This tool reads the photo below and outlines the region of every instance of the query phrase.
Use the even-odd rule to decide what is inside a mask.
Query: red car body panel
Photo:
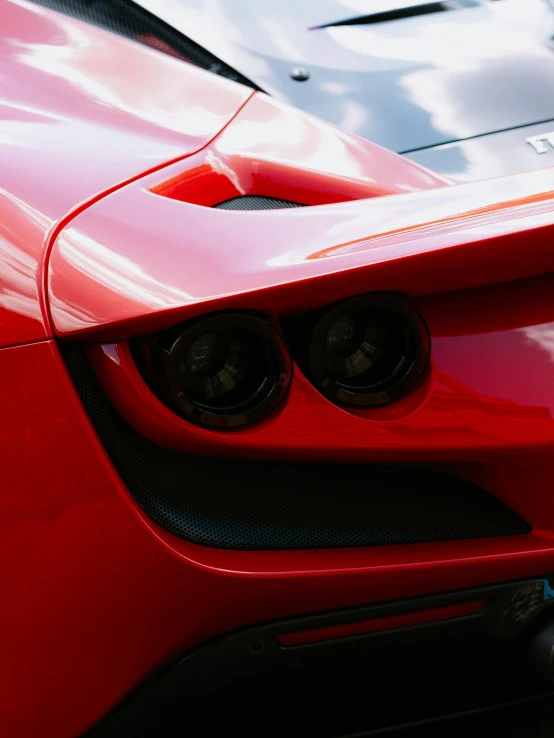
[[[260,97],[250,101],[218,139],[203,152],[123,187],[73,220],[56,241],[50,260],[49,292],[56,335],[66,337],[80,333],[102,340],[155,330],[195,315],[223,308],[254,307],[271,315],[299,312],[355,294],[376,290],[401,292],[411,297],[505,281],[551,271],[554,265],[550,243],[554,202],[550,169],[490,181],[447,187],[447,182],[382,149],[336,133],[336,158],[328,154],[325,137],[335,130]],[[264,213],[213,211],[204,192],[218,180],[210,195],[218,201],[240,194],[268,195],[317,204],[330,200],[334,205]],[[284,153],[288,141],[277,137],[285,125],[308,149]],[[257,120],[264,131],[251,143],[251,130]],[[336,203],[370,195],[371,200]],[[198,189],[191,204],[189,193],[193,186]]]
[[[170,58],[19,0],[1,0],[2,191],[0,195],[0,382],[2,483],[0,495],[1,623],[5,639],[0,660],[0,734],[7,736],[63,738],[80,735],[149,675],[190,648],[250,623],[544,574],[554,568],[554,417],[553,191],[551,170],[459,187],[399,157],[251,92]],[[194,545],[169,534],[149,519],[128,493],[100,443],[70,379],[55,338],[102,341],[88,352],[111,401],[135,428],[162,445],[204,453],[304,459],[419,461],[459,472],[493,492],[529,522],[534,530],[526,536],[352,549],[289,551],[230,551]],[[136,371],[126,339],[220,308],[256,308],[272,320],[375,289],[406,293],[428,323],[432,341],[432,365],[418,391],[388,408],[350,412],[325,400],[296,367],[290,393],[280,411],[252,429],[220,434],[185,423],[157,400]],[[216,201],[244,193],[270,195],[320,206],[282,212],[232,213],[209,209]]]
[[[2,240],[0,279],[0,347],[43,339],[51,334],[44,301],[42,278],[49,236],[69,212],[83,208],[99,194],[148,171],[201,149],[233,116],[252,94],[246,88],[207,74],[194,67],[30,3],[5,0],[0,4],[2,77],[0,81],[1,158],[0,233]]]
[[[0,617],[5,638],[1,661],[2,706],[0,724],[4,736],[78,736],[153,671],[196,644],[249,623],[281,617],[460,588],[531,575],[551,569],[554,552],[554,539],[548,525],[526,537],[361,549],[267,552],[224,551],[188,544],[164,532],[143,515],[128,495],[90,426],[53,342],[42,342],[28,346],[5,349],[0,352],[3,468],[1,553],[3,606]],[[547,523],[553,507],[550,489],[537,496]],[[546,479],[553,471],[531,448],[529,456]],[[505,475],[513,474],[518,466],[504,457]],[[37,383],[37,365],[42,379]]]

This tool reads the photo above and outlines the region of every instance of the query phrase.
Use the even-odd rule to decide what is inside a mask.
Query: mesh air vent
[[[107,400],[82,349],[65,349],[65,359],[78,391],[100,438],[127,488],[145,512],[164,528],[183,539],[208,546],[237,549],[302,549],[384,545],[524,534],[530,531],[529,525],[505,505],[476,485],[464,479],[428,468],[393,467],[347,464],[277,462],[194,456],[168,450],[146,440],[127,425]]]
[[[280,209],[305,207],[302,204],[280,199],[262,196],[252,195],[247,196],[241,196],[224,201],[213,207],[220,209],[237,211],[242,210],[257,210]]]

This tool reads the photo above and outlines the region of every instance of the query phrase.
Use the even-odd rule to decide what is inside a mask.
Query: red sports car
[[[4,738],[71,738],[75,736],[338,736],[521,699],[540,700],[548,687],[526,663],[532,653],[536,672],[551,677],[554,637],[554,363],[554,171],[528,146],[541,169],[461,184],[242,83],[197,68],[155,36],[141,33],[142,44],[28,0],[0,0],[0,542],[1,558],[0,735]]]

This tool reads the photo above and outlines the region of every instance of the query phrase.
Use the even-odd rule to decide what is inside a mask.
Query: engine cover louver
[[[443,0],[438,2],[416,3],[409,4],[400,0],[398,3],[388,3],[383,7],[369,14],[353,17],[316,26],[312,30],[322,29],[332,27],[354,25],[368,25],[389,22],[413,17],[466,8],[477,7],[483,4],[483,0]],[[492,0],[484,0],[488,3]]]

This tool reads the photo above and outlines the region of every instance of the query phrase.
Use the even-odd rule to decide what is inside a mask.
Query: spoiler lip
[[[415,296],[498,283],[554,270],[554,255],[551,244],[554,233],[554,194],[551,169],[489,182],[331,205],[260,213],[218,211],[153,195],[142,182],[121,189],[77,217],[58,239],[52,253],[49,276],[50,305],[56,333],[60,336],[83,334],[105,341],[142,333],[206,312],[237,307],[258,309],[269,314],[298,312],[360,293],[388,290]]]
[[[554,252],[550,246],[554,227],[554,188],[551,169],[459,186],[389,151],[355,137],[256,93],[222,133],[200,152],[123,186],[87,208],[66,224],[53,243],[47,273],[47,294],[55,334],[112,340],[145,334],[199,314],[225,309],[253,309],[270,316],[291,315],[357,295],[375,291],[417,296],[496,283],[554,271]],[[247,194],[271,196],[309,205],[301,208],[258,211],[230,211],[212,207],[230,197]]]

